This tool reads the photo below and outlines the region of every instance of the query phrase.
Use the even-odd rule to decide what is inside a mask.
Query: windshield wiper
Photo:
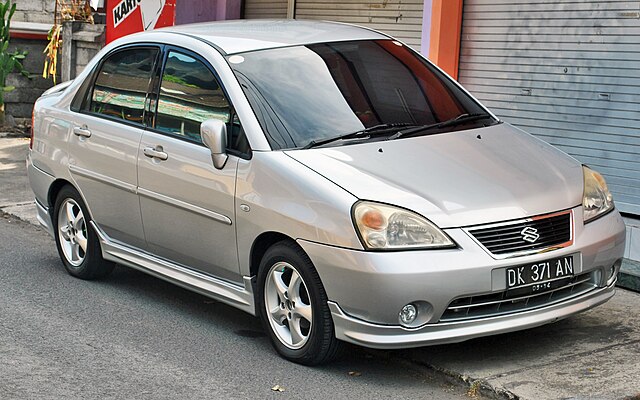
[[[462,124],[475,121],[486,119],[494,119],[491,115],[487,114],[473,113],[475,114],[464,113],[454,118],[441,122],[433,124],[427,125],[418,126],[410,129],[402,130],[393,135],[388,138],[388,140],[392,140],[409,135],[420,132],[444,128]]]
[[[303,147],[301,149],[308,149],[324,145],[333,142],[346,139],[350,139],[369,136],[373,133],[386,133],[390,130],[394,130],[397,128],[409,126],[416,126],[412,123],[387,123],[377,125],[353,132],[332,137],[325,139],[313,140]]]

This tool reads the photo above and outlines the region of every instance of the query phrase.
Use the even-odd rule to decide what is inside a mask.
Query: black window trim
[[[75,103],[78,96],[84,97],[80,103],[79,108],[75,110],[71,108],[71,111],[114,122],[141,129],[146,129],[144,122],[146,118],[145,114],[146,110],[146,105],[149,98],[149,91],[152,80],[150,79],[145,98],[143,111],[143,123],[142,124],[119,118],[112,117],[107,115],[94,112],[87,108],[90,104],[96,80],[105,62],[113,55],[119,52],[129,50],[132,48],[137,49],[148,49],[150,48],[158,50],[151,74],[152,78],[159,66],[159,58],[163,51],[165,45],[151,42],[141,42],[128,44],[115,48],[104,56],[95,66],[86,80],[90,80],[90,84],[85,86],[85,81],[81,86],[71,104]]]
[[[155,70],[151,80],[150,87],[146,99],[155,98],[155,106],[153,110],[149,110],[149,121],[152,121],[152,125],[145,126],[146,131],[185,141],[198,146],[206,147],[203,143],[182,135],[175,134],[155,128],[155,125],[160,94],[160,88],[169,54],[173,51],[193,58],[201,63],[211,72],[220,88],[223,92],[229,104],[229,120],[226,124],[228,130],[230,124],[232,124],[234,115],[237,114],[234,106],[228,92],[222,82],[222,80],[217,72],[204,57],[194,51],[175,45],[164,45],[162,48],[161,63],[160,67]],[[252,158],[252,150],[249,145],[248,153],[243,153],[237,150],[230,149],[227,142],[227,154],[235,156],[247,160]],[[149,103],[145,100],[145,107]]]

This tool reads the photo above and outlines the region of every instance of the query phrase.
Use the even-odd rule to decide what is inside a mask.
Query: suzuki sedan
[[[543,325],[602,304],[613,296],[625,240],[624,227],[602,175],[564,153],[497,118],[452,79],[406,45],[380,32],[343,24],[291,21],[238,21],[180,26],[127,36],[106,46],[76,79],[51,88],[35,104],[32,142],[27,165],[41,223],[53,236],[63,264],[70,274],[81,279],[105,278],[115,263],[135,268],[259,316],[277,352],[291,361],[309,365],[330,361],[345,341],[373,348],[392,349],[453,342]]]

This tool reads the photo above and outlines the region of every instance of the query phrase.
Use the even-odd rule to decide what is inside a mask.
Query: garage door
[[[283,19],[287,17],[287,7],[288,3],[286,0],[282,1],[274,0],[246,0],[244,3],[244,19],[268,18]]]
[[[604,174],[613,193],[618,209],[626,213],[640,214],[640,10],[639,1],[549,0],[528,0],[525,4],[508,0],[465,0],[464,5],[459,81],[500,117],[551,143]]]
[[[397,0],[368,2],[347,0],[343,1],[321,1],[297,0],[295,6],[296,11],[295,17],[299,19],[320,19],[357,24],[381,31],[403,41],[415,49],[420,50],[422,30],[422,23],[424,0]]]
[[[357,24],[381,31],[398,38],[414,48],[420,50],[422,31],[422,23],[424,0],[387,0],[368,2],[348,0],[340,1],[322,1],[296,0],[295,5],[295,19],[314,19],[334,21]],[[252,0],[245,0],[245,18],[273,18],[276,10],[279,18],[286,17],[287,2],[277,3],[271,1],[275,8],[271,9],[266,6],[267,2]]]

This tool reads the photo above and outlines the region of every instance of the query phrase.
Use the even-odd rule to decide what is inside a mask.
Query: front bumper
[[[619,213],[615,211],[585,226],[576,218],[574,228],[574,242],[571,246],[545,253],[505,259],[496,259],[480,247],[461,229],[445,230],[461,248],[455,249],[424,251],[370,252],[338,248],[300,240],[298,241],[314,263],[326,290],[335,326],[336,335],[339,339],[375,348],[395,348],[464,341],[471,338],[529,328],[549,323],[588,309],[606,301],[614,294],[615,276],[611,280],[608,275],[613,267],[616,273],[624,250],[625,228]],[[585,293],[559,302],[502,315],[494,315],[463,321],[440,322],[442,315],[453,300],[464,297],[499,293],[506,290],[505,267],[526,264],[572,254],[578,259],[575,269],[576,275],[600,270],[593,289]],[[410,303],[428,304],[424,309],[423,322],[420,326],[408,328],[399,325],[398,314],[402,307]],[[575,207],[574,215],[582,215],[581,207]]]
[[[539,326],[557,321],[601,304],[609,300],[615,293],[614,284],[600,289],[585,296],[552,306],[511,315],[464,322],[441,323],[429,325],[414,329],[369,323],[346,315],[336,303],[328,302],[335,326],[335,334],[338,339],[371,348],[388,349],[406,348],[459,342],[483,336],[505,333]]]

